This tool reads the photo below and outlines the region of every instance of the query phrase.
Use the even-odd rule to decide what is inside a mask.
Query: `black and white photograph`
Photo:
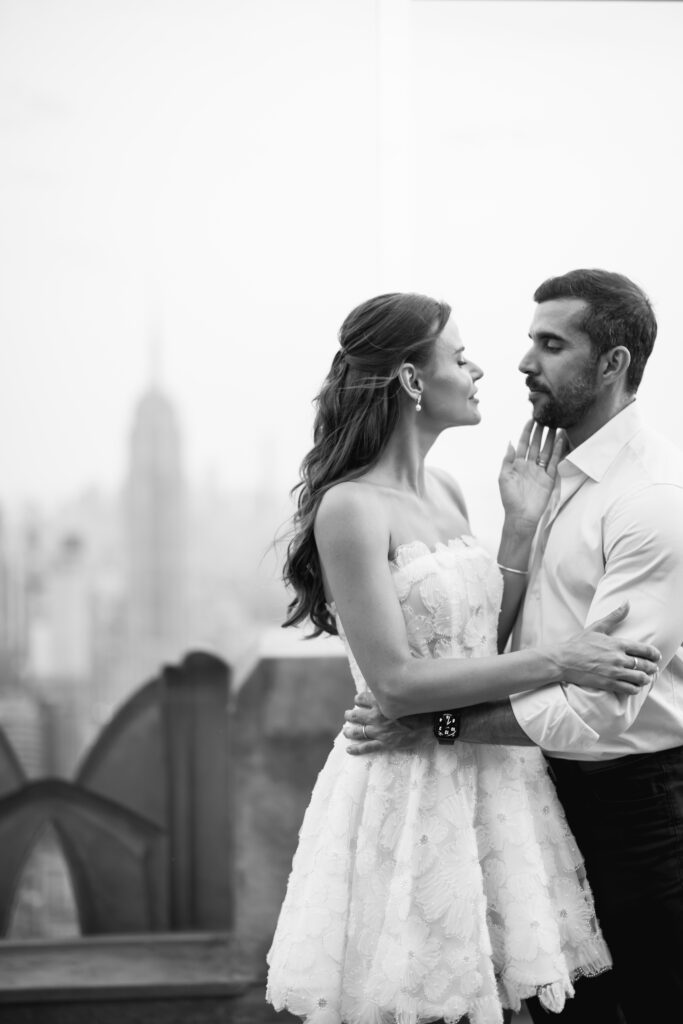
[[[678,1024],[683,1011],[683,316],[680,281],[683,238],[683,4],[675,0],[0,0],[0,1022],[12,1024]]]

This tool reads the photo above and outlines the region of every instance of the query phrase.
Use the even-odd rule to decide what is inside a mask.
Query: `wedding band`
[[[638,666],[638,658],[634,656],[633,672],[634,671],[636,671]]]
[[[366,727],[364,723],[362,726],[363,739],[366,741],[369,739],[366,732]]]
[[[548,467],[547,466],[547,462],[541,459],[536,459],[536,463],[539,467],[544,468]]]

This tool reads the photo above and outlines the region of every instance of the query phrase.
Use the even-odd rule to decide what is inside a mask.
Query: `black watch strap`
[[[433,729],[434,735],[440,744],[453,744],[458,737],[460,730],[460,709],[433,713]]]

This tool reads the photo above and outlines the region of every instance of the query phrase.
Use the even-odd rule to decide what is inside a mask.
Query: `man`
[[[563,428],[570,448],[560,465],[553,495],[537,531],[529,565],[527,591],[512,637],[513,649],[552,643],[570,636],[627,599],[631,607],[622,632],[655,645],[662,653],[662,668],[654,686],[626,698],[558,683],[516,696],[502,703],[455,710],[451,715],[460,741],[540,746],[545,752],[570,824],[583,852],[600,922],[614,958],[614,972],[580,983],[559,1019],[587,1024],[612,1024],[625,1018],[628,1024],[663,1024],[683,1019],[683,714],[683,456],[672,444],[642,425],[634,399],[656,336],[656,321],[647,296],[626,277],[600,270],[577,270],[542,283],[534,295],[536,307],[530,331],[531,347],[520,363],[537,423]],[[349,739],[371,738],[353,747],[358,754],[405,741],[394,723],[387,724],[376,708],[357,707],[346,715],[345,733]],[[541,1008],[529,1005],[534,1020],[548,1020]]]

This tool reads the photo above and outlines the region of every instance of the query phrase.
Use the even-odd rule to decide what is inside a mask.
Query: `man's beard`
[[[568,429],[573,427],[581,421],[593,405],[596,395],[595,362],[558,389],[552,395],[543,389],[544,399],[534,408],[534,418],[539,425],[547,427]]]

